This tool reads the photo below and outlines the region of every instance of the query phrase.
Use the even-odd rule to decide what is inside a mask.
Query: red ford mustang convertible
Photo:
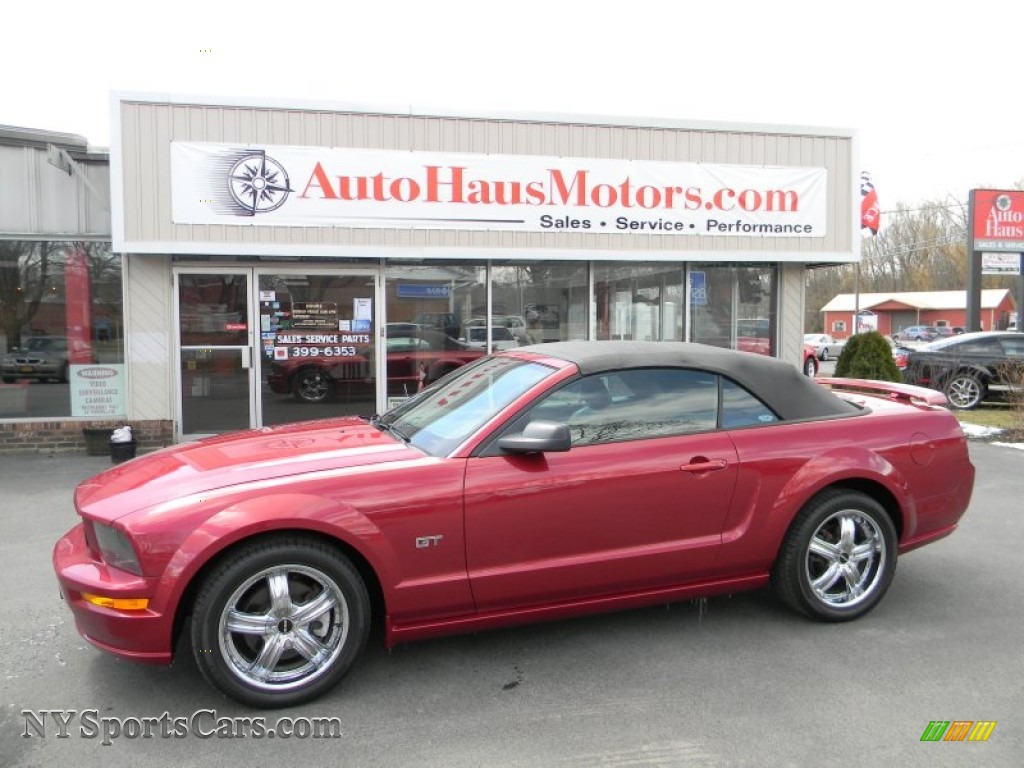
[[[334,686],[356,660],[374,623],[382,624],[386,643],[748,590],[772,583],[783,603],[817,620],[846,621],[866,614],[881,600],[893,578],[898,555],[952,533],[969,503],[975,479],[964,436],[941,393],[898,383],[807,379],[795,366],[764,356],[685,343],[569,342],[517,348],[467,364],[379,418],[351,417],[268,428],[181,444],[119,465],[79,485],[74,502],[82,521],[55,545],[54,567],[81,634],[104,650],[135,660],[169,664],[182,629],[189,625],[196,662],[209,682],[228,696],[258,707],[288,706],[314,698]]]

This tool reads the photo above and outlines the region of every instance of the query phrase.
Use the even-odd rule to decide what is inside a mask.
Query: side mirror
[[[570,450],[571,444],[571,438],[568,425],[564,423],[548,421],[536,421],[528,424],[520,435],[507,436],[502,438],[498,441],[498,447],[504,451],[511,453],[522,454],[548,452],[565,452]]]

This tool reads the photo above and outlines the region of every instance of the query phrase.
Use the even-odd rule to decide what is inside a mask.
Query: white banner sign
[[[995,275],[1017,275],[1021,274],[1021,262],[1022,258],[1021,254],[1015,253],[982,252],[982,274]]]
[[[513,155],[488,155],[284,146],[243,146],[226,144],[171,142],[172,219],[177,224],[319,226],[630,233],[719,236],[787,237],[822,237],[826,234],[827,170],[822,168],[657,162]]]
[[[126,412],[124,399],[125,387],[124,364],[91,364],[89,365],[70,365],[69,377],[71,384],[71,408],[72,416],[98,418],[105,417],[124,416]]]

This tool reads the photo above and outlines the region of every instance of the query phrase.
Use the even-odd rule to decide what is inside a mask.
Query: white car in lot
[[[519,347],[519,342],[508,327],[494,325],[491,329],[491,339],[493,352]],[[474,326],[467,325],[464,329],[466,335],[459,340],[470,346],[484,349],[487,345],[487,327],[482,325]]]
[[[818,333],[804,334],[804,343],[813,346],[819,359],[825,361],[832,359],[837,358],[841,352],[845,343],[845,340],[838,340],[828,334]]]

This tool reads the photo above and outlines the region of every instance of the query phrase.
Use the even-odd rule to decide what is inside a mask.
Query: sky
[[[198,96],[310,101],[374,107],[450,109],[467,112],[548,113],[848,129],[858,133],[861,170],[871,173],[883,211],[930,202],[965,201],[970,188],[1015,189],[1024,178],[1024,119],[1020,63],[1024,5],[1020,0],[990,0],[977,4],[930,3],[901,0],[731,0],[725,3],[689,0],[517,0],[513,3],[458,0],[269,1],[177,0],[172,3],[115,0],[93,3],[50,0],[44,3],[15,3],[5,8],[0,60],[0,124],[79,134],[96,146],[110,146],[110,94],[121,91]]]

